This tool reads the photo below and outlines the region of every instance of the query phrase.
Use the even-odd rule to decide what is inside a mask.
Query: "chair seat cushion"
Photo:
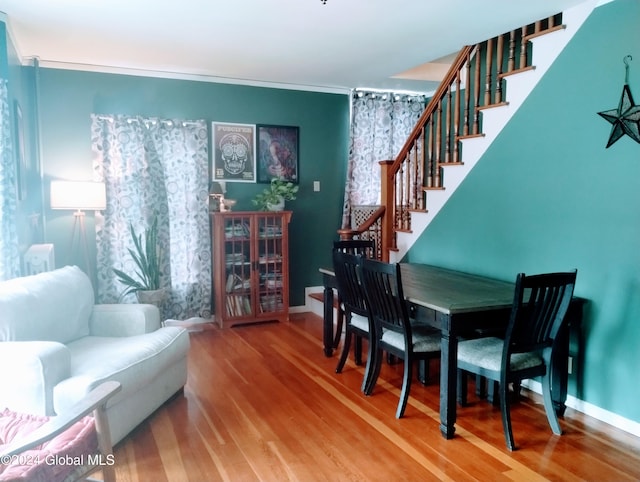
[[[439,332],[423,325],[417,325],[412,327],[413,343],[413,352],[417,353],[436,352],[440,350],[441,344],[441,338]],[[404,335],[402,333],[390,330],[383,330],[383,334],[381,338],[382,342],[397,348],[401,350],[405,351]]]
[[[480,367],[486,370],[498,372],[501,371],[502,355],[504,344],[504,340],[494,337],[485,337],[476,339],[461,341],[458,345],[458,362]],[[543,360],[537,352],[512,354],[510,370],[515,371],[522,370],[539,366],[544,364]]]
[[[0,481],[56,482],[65,480],[67,476],[88,462],[88,454],[96,454],[98,450],[98,444],[93,417],[84,417],[64,432],[34,449],[25,451],[13,458],[10,464],[0,463]],[[0,413],[0,449],[27,435],[49,421],[49,417],[24,414],[6,409]]]
[[[368,318],[358,314],[353,313],[351,317],[350,324],[359,329],[363,331],[369,332],[369,322]]]

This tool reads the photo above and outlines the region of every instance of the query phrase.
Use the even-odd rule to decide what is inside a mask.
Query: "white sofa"
[[[0,283],[0,407],[40,415],[54,415],[67,409],[104,381],[113,380],[120,382],[123,389],[108,403],[107,412],[113,443],[117,443],[175,393],[184,387],[187,377],[188,332],[180,327],[161,327],[158,309],[154,305],[134,304],[94,304],[94,291],[89,278],[78,267],[69,266],[53,271],[11,280]]]

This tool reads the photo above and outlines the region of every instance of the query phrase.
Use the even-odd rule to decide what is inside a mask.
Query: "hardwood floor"
[[[293,315],[290,323],[274,323],[208,330],[191,334],[188,383],[185,390],[164,405],[114,448],[118,481],[340,481],[514,480],[613,481],[640,480],[640,439],[569,409],[561,423],[565,435],[555,437],[549,429],[540,397],[526,398],[512,407],[514,434],[519,450],[509,453],[505,445],[499,409],[470,395],[471,406],[459,408],[455,439],[447,441],[439,433],[437,373],[430,385],[413,384],[405,417],[397,421],[394,416],[402,380],[402,365],[385,365],[373,395],[367,398],[359,391],[364,369],[349,360],[341,375],[334,372],[338,357],[325,358],[321,343],[321,318],[311,314]]]

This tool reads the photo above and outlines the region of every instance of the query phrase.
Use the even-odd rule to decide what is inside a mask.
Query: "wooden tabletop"
[[[515,284],[481,276],[427,265],[410,263],[401,263],[403,289],[407,299],[413,303],[430,308],[449,315],[470,312],[512,307]]]
[[[406,297],[412,303],[426,307],[448,315],[502,308],[510,308],[513,303],[515,284],[468,273],[423,264],[409,263],[401,263],[403,289]],[[321,267],[320,272],[329,275],[334,275],[333,269]]]

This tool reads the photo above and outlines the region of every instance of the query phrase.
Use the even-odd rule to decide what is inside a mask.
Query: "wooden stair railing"
[[[531,64],[530,39],[565,27],[561,25],[562,13],[552,16],[461,50],[422,114],[396,159],[381,161],[381,194],[382,206],[372,214],[370,218],[356,228],[344,227],[338,231],[342,240],[375,236],[380,246],[381,259],[388,262],[389,252],[397,249],[396,232],[411,232],[411,212],[427,212],[427,191],[445,189],[444,178],[444,167],[462,164],[461,139],[482,136],[482,110],[506,104],[505,99],[504,80],[506,76],[534,68]],[[373,227],[379,231],[369,235],[365,234]]]

